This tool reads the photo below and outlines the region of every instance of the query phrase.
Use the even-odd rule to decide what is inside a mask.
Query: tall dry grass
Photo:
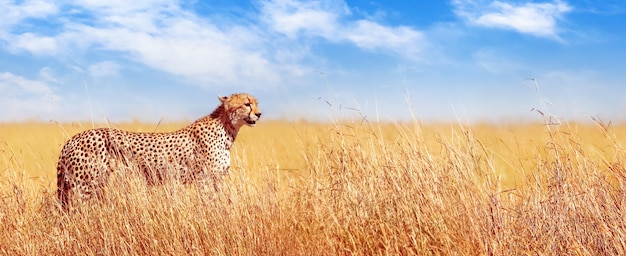
[[[464,126],[439,124],[375,124],[348,122],[331,125],[278,122],[265,122],[252,129],[243,128],[234,148],[232,173],[218,194],[199,186],[186,186],[173,182],[161,186],[147,187],[141,178],[128,173],[117,172],[112,178],[103,200],[89,203],[68,214],[60,212],[54,196],[54,162],[64,140],[87,126],[43,124],[5,124],[0,126],[0,177],[0,254],[11,255],[119,255],[136,254],[159,255],[167,254],[286,255],[382,254],[507,255],[619,255],[626,254],[625,197],[626,179],[624,142],[626,126],[570,124],[547,127],[541,124],[487,125]],[[153,131],[156,125],[134,124],[118,124],[123,129]],[[159,125],[156,130],[171,130],[181,126],[175,125]]]

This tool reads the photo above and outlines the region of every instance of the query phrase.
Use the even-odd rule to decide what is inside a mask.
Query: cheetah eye
[[[252,106],[250,105],[252,104],[248,102],[248,103],[243,104],[248,107]]]

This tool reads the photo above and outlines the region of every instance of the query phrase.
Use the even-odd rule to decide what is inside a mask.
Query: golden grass
[[[626,253],[626,197],[625,152],[622,147],[626,133],[626,126],[571,123],[548,127],[541,124],[475,125],[467,127],[444,124],[404,124],[343,122],[339,124],[293,123],[267,120],[254,128],[243,128],[233,149],[231,175],[222,191],[216,195],[199,186],[185,186],[175,183],[146,188],[141,178],[127,173],[118,173],[112,177],[104,200],[90,203],[69,214],[58,212],[55,194],[55,164],[62,145],[70,136],[92,126],[85,124],[50,124],[34,123],[0,124],[0,254],[9,255],[175,254],[312,255],[358,254],[535,255],[543,254],[622,255]],[[132,123],[111,125],[120,128],[136,131],[175,130],[184,124],[149,124]]]

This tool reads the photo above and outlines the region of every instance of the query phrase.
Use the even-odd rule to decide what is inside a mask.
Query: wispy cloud
[[[506,56],[506,54],[493,49],[483,48],[473,53],[472,58],[475,64],[488,72],[493,74],[497,74],[508,73],[527,69],[523,64],[518,62],[511,56]]]
[[[27,95],[31,94],[48,96],[52,94],[52,90],[49,86],[42,82],[38,81],[29,80],[19,76],[6,72],[0,74],[0,88],[5,94],[9,94],[17,96]]]
[[[18,1],[21,3],[16,3],[13,1],[1,1],[3,8],[0,8],[0,15],[3,19],[0,19],[0,35],[5,35],[8,31],[6,30],[18,24],[22,21],[29,18],[44,18],[50,15],[58,12],[57,6],[54,3],[54,1],[44,0],[27,0],[25,1]]]
[[[225,86],[234,85],[263,86],[285,84],[287,80],[301,76],[309,71],[307,60],[315,58],[309,48],[310,42],[304,39],[313,37],[333,43],[347,43],[363,50],[394,55],[401,58],[417,58],[424,44],[424,38],[420,32],[406,26],[389,26],[365,19],[351,20],[349,7],[342,1],[315,1],[277,0],[260,1],[259,7],[248,20],[218,20],[210,14],[201,16],[192,10],[188,10],[177,1],[167,0],[124,1],[81,0],[73,2],[46,2],[28,1],[18,4],[9,2],[4,14],[8,18],[0,27],[2,34],[0,38],[11,52],[27,52],[34,55],[67,58],[96,53],[97,58],[89,59],[90,73],[95,76],[110,75],[124,69],[125,62],[119,60],[119,56],[128,61],[142,64],[153,69],[173,75],[203,86]],[[31,19],[47,19],[47,25],[35,30],[21,30],[15,28],[28,25]],[[102,52],[116,53],[116,64],[106,57]]]
[[[104,61],[92,65],[89,67],[89,71],[92,76],[97,77],[110,76],[114,76],[118,75],[119,70],[119,66],[120,65],[115,62],[111,61]]]
[[[40,68],[38,75],[39,77],[43,82],[50,83],[58,84],[60,82],[53,70],[49,67],[45,67],[41,69]]]
[[[514,30],[520,33],[543,37],[553,38],[558,39],[559,28],[557,23],[562,17],[566,13],[572,10],[571,6],[565,2],[559,1],[540,3],[527,2],[525,3],[510,3],[503,1],[463,0],[453,0],[452,3],[455,13],[472,25],[485,27],[489,27]]]
[[[360,100],[386,99],[384,111],[402,107],[403,89],[418,91],[423,116],[446,115],[445,110],[456,95],[467,95],[467,102],[486,106],[473,112],[478,115],[484,109],[497,109],[505,116],[511,109],[509,100],[518,96],[505,89],[495,93],[493,88],[503,88],[529,76],[538,78],[549,88],[566,77],[542,78],[542,72],[559,69],[578,75],[581,70],[596,70],[598,78],[605,77],[614,90],[605,89],[597,94],[622,95],[613,91],[621,88],[623,69],[620,65],[624,38],[620,32],[620,0],[604,2],[561,0],[451,0],[441,4],[412,4],[335,0],[256,0],[240,2],[220,1],[216,2],[168,0],[87,0],[65,1],[43,0],[0,0],[0,57],[7,61],[0,62],[0,108],[0,120],[38,116],[48,120],[52,98],[61,111],[60,120],[92,119],[101,121],[103,117],[120,120],[136,115],[157,119],[162,115],[180,118],[192,118],[203,113],[213,99],[201,94],[225,94],[231,91],[248,91],[260,97],[268,113],[294,113],[295,109],[285,102],[286,98],[305,113],[312,112],[312,104],[327,107],[318,97],[337,91],[352,93]],[[540,40],[519,40],[518,36],[499,36],[503,30],[506,35],[519,34]],[[546,43],[566,40],[571,43],[546,47]],[[608,106],[617,99],[597,100]],[[502,102],[494,103],[484,98],[499,98]],[[335,106],[350,100],[341,97]],[[581,35],[595,40],[578,40]],[[456,17],[450,20],[450,9]]]
[[[25,32],[21,33],[16,31],[32,30],[33,25],[25,20],[31,20],[44,19],[59,12],[53,1],[22,1],[17,3],[13,1],[1,1],[0,16],[0,42],[5,40],[8,50],[14,53],[26,51],[35,55],[52,54],[56,52],[57,46],[54,38],[43,35],[39,35],[29,32]]]
[[[3,111],[0,120],[6,121],[9,120],[20,121],[30,119],[34,117],[47,118],[51,118],[54,111],[53,99],[58,97],[52,88],[44,82],[35,80],[30,80],[11,73],[5,72],[0,74],[0,107]]]
[[[264,50],[263,40],[255,29],[234,25],[216,25],[209,19],[202,18],[167,1],[156,1],[149,4],[133,4],[125,1],[115,2],[102,7],[105,2],[90,1],[81,6],[85,12],[94,15],[94,24],[73,23],[65,33],[64,38],[87,41],[87,46],[126,54],[131,61],[139,62],[151,68],[181,77],[205,86],[232,85],[242,81],[257,81],[261,84],[273,84],[279,82],[280,65],[271,59]]]
[[[346,38],[353,43],[362,48],[375,50],[379,49],[392,51],[398,54],[413,57],[417,57],[421,52],[425,44],[425,38],[422,33],[406,26],[388,27],[382,25],[371,21],[363,20],[359,20],[345,35]]]
[[[371,51],[388,51],[409,58],[417,58],[425,46],[426,40],[422,32],[407,26],[392,26],[384,25],[372,20],[364,19],[350,19],[351,12],[345,3],[334,1],[312,1],[278,0],[264,2],[262,9],[263,19],[274,30],[285,35],[290,38],[295,38],[299,36],[308,37],[318,37],[333,42],[346,42],[354,45],[359,48]]]
[[[301,35],[306,36],[316,36],[331,39],[338,37],[338,33],[339,19],[343,16],[349,14],[349,10],[343,1],[309,1],[287,0],[262,1],[261,15],[262,19],[274,30],[287,36],[294,39]]]
[[[58,49],[57,43],[54,37],[41,36],[30,33],[22,33],[24,34],[15,35],[12,39],[8,49],[14,52],[21,52],[23,51],[28,52],[34,55],[54,55],[57,53]]]

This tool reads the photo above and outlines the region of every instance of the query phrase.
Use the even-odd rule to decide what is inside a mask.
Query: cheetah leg
[[[60,203],[61,208],[66,211],[70,208],[70,200],[71,188],[65,177],[66,175],[65,171],[60,171],[57,176],[57,196]]]

